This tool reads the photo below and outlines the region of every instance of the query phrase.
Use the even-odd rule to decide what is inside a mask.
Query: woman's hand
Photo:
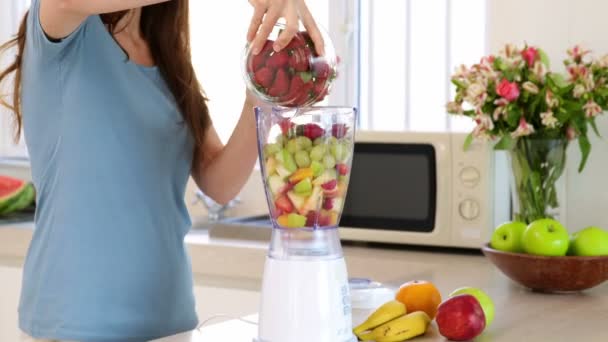
[[[249,0],[250,4],[254,7],[254,12],[247,35],[248,42],[252,43],[252,52],[255,56],[260,52],[278,20],[282,17],[286,19],[286,26],[275,42],[273,48],[275,51],[279,51],[285,47],[292,39],[298,31],[299,25],[299,19],[301,19],[314,44],[319,55],[324,55],[324,44],[322,36],[315,21],[304,0]]]

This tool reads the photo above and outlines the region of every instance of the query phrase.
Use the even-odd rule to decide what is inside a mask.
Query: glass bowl
[[[273,44],[285,26],[277,23],[261,51],[258,55],[253,55],[249,46],[245,49],[243,61],[243,72],[246,85],[258,98],[271,105],[291,108],[310,106],[324,100],[331,90],[332,83],[337,77],[338,59],[331,39],[323,28],[319,28],[324,41],[324,56],[319,56],[308,33],[302,30],[297,33],[289,44],[282,50],[276,53],[273,49]]]

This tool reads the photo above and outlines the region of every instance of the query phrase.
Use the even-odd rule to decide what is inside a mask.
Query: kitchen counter
[[[516,285],[503,275],[479,253],[403,246],[397,247],[356,245],[345,243],[344,250],[350,277],[365,277],[381,282],[394,289],[404,282],[415,279],[424,279],[435,283],[445,298],[453,289],[463,286],[473,286],[482,288],[494,299],[496,306],[496,317],[494,323],[476,341],[520,342],[571,341],[592,342],[606,341],[608,334],[608,283],[579,294],[550,295],[531,292]],[[249,241],[234,239],[212,239],[204,229],[192,231],[185,240],[191,255],[195,278],[219,288],[253,291],[258,291],[262,274],[267,243],[260,241]],[[258,329],[252,325],[235,320],[222,322],[203,328],[200,332],[193,332],[159,340],[163,342],[218,341],[251,341]],[[0,227],[0,266],[3,260],[22,260],[32,233],[27,224]],[[433,328],[423,337],[414,341],[442,341],[433,322]],[[355,325],[364,320],[369,311],[354,310],[353,315]],[[255,320],[255,315],[248,318]]]

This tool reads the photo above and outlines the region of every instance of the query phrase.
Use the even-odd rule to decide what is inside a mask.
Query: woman
[[[257,101],[247,93],[240,119],[229,142],[223,147],[211,122],[204,97],[191,64],[187,0],[33,0],[16,39],[3,47],[5,51],[14,44],[18,47],[17,59],[0,76],[0,83],[14,72],[16,81],[12,103],[18,135],[23,125],[31,161],[33,181],[37,191],[36,229],[25,263],[19,314],[20,328],[32,339],[87,341],[144,341],[193,329],[197,326],[191,270],[183,239],[191,224],[184,202],[185,188],[189,175],[203,191],[220,203],[227,202],[238,193],[248,177],[256,158],[256,135],[252,108]],[[256,7],[247,38],[259,52],[280,15],[286,19],[288,27],[274,45],[275,51],[283,48],[293,37],[299,16],[318,44],[322,43],[316,26],[303,0],[250,1]]]

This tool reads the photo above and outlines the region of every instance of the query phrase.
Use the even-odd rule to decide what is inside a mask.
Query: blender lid
[[[351,295],[351,304],[352,308],[361,309],[371,309],[376,308],[384,303],[394,299],[395,293],[394,291],[386,287],[381,283],[365,278],[349,278],[349,284]]]

